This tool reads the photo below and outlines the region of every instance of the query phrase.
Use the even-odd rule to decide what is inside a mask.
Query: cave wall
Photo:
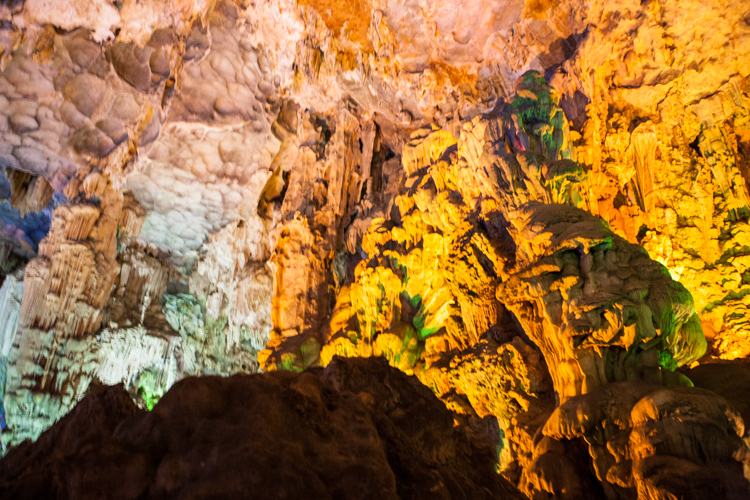
[[[657,497],[673,488],[719,481],[730,495],[742,490],[748,438],[740,419],[722,399],[690,387],[690,367],[721,361],[747,362],[750,347],[746,298],[750,289],[748,177],[750,161],[750,17],[742,1],[683,3],[676,0],[431,2],[424,5],[392,0],[347,5],[325,0],[293,1],[57,2],[27,0],[0,5],[0,196],[2,342],[4,447],[36,438],[96,385],[122,383],[140,407],[151,408],[175,381],[189,375],[224,375],[325,366],[336,356],[382,356],[429,387],[457,414],[496,418],[506,438],[498,467],[528,495],[625,498],[646,491]],[[708,451],[648,444],[648,426],[658,426],[664,443],[700,429],[717,428]],[[674,456],[693,467],[720,463],[705,475],[660,477],[660,467],[677,472]],[[672,415],[688,408],[703,416],[691,427],[670,426]],[[605,406],[618,408],[589,412],[587,424],[573,425],[576,405]],[[575,457],[565,466],[551,466],[562,455]]]

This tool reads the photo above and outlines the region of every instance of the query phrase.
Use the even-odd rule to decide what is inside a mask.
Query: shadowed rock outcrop
[[[0,463],[0,495],[4,498],[48,498],[71,499],[98,498],[245,498],[374,499],[519,499],[523,498],[494,469],[498,436],[492,437],[493,419],[459,424],[437,398],[416,379],[388,366],[383,359],[334,359],[327,368],[299,373],[282,372],[248,376],[189,378],[177,383],[150,413],[138,410],[120,386],[98,388],[35,443],[26,443],[12,450]]]
[[[514,428],[510,437],[522,450],[531,441],[527,456],[521,459],[523,470],[520,481],[520,488],[533,499],[586,499],[613,498],[654,499],[673,498],[698,500],[704,498],[745,499],[750,485],[743,475],[743,461],[747,461],[750,451],[744,441],[745,429],[742,418],[725,399],[705,389],[683,387],[668,389],[644,383],[620,382],[572,398],[554,410],[543,426],[524,436],[521,427]]]

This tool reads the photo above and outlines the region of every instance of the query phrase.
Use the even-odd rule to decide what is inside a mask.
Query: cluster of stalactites
[[[478,117],[465,125],[459,139],[435,126],[415,131],[403,149],[400,161],[407,176],[401,195],[394,201],[399,214],[396,220],[375,219],[360,243],[368,258],[357,266],[354,282],[338,298],[331,327],[331,338],[320,354],[324,364],[334,355],[384,355],[395,365],[407,370],[422,362],[439,359],[441,353],[473,345],[499,323],[504,309],[495,296],[496,285],[507,277],[515,262],[514,244],[507,230],[508,213],[529,201],[562,202],[586,206],[577,186],[585,177],[584,169],[569,159],[573,152],[567,136],[567,125],[559,105],[559,97],[538,74],[528,74],[519,83],[519,94],[489,115]]]
[[[574,161],[569,129],[556,93],[538,73],[530,72],[519,79],[515,96],[490,113],[465,124],[459,139],[435,127],[415,131],[402,151],[402,164],[408,176],[395,204],[399,215],[393,220],[375,219],[361,244],[368,257],[357,266],[354,282],[340,293],[331,324],[330,340],[320,351],[324,365],[335,355],[384,355],[394,365],[408,371],[421,364],[427,368],[447,353],[467,348],[497,329],[507,308],[513,311],[531,340],[537,344],[545,358],[561,401],[611,382],[623,380],[646,380],[656,383],[675,384],[686,383],[671,370],[698,359],[707,347],[690,294],[642,249],[616,236],[604,222],[584,211],[589,206],[586,168]]]

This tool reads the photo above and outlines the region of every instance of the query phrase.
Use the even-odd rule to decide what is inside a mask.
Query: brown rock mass
[[[226,498],[264,497],[393,499],[452,498],[521,499],[520,494],[493,470],[495,453],[492,437],[479,438],[489,422],[455,424],[452,415],[426,387],[380,360],[338,360],[324,370],[294,374],[283,372],[248,376],[193,378],[182,381],[149,413],[137,410],[121,387],[100,389],[89,396],[34,444],[27,443],[10,452],[1,464],[0,494],[20,499],[45,497],[76,498],[100,494],[121,497],[170,498],[219,496]],[[231,466],[225,459],[232,455]]]

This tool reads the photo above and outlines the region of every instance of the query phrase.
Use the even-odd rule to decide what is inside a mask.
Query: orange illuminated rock
[[[122,383],[139,406],[150,408],[179,377],[327,366],[338,356],[381,357],[431,388],[462,422],[494,414],[506,438],[497,463],[531,497],[613,498],[706,495],[705,484],[719,484],[714,496],[731,496],[745,451],[736,441],[741,426],[723,401],[693,390],[684,374],[720,360],[744,363],[750,355],[750,26],[743,1],[620,0],[374,1],[349,3],[331,0],[195,0],[56,3],[14,0],[0,7],[0,195],[0,276],[9,276],[0,300],[6,385],[0,388],[9,427],[1,434],[4,444],[35,436],[82,397],[90,385]],[[707,450],[680,444],[697,435]]]
[[[8,179],[11,185],[11,204],[20,211],[22,215],[32,212],[38,212],[47,207],[52,200],[54,193],[53,189],[45,178],[41,176],[35,177],[25,172],[11,169],[8,173]]]
[[[742,498],[750,486],[743,474],[742,461],[746,462],[749,449],[741,438],[746,434],[742,419],[723,398],[709,391],[695,388],[666,389],[644,384],[627,382],[612,384],[582,396],[576,396],[556,409],[540,430],[530,462],[525,463],[520,482],[520,489],[531,498],[544,495],[559,498],[614,498],[634,490],[645,498],[661,498],[670,496],[695,499],[720,491],[723,498]],[[591,459],[592,469],[581,466]],[[586,446],[577,447],[584,439]]]
[[[498,288],[498,299],[513,311],[529,335],[545,355],[560,402],[616,381],[642,380],[661,384],[662,370],[690,363],[700,358],[706,352],[706,343],[690,294],[677,282],[673,281],[664,267],[651,259],[643,249],[611,233],[600,220],[571,206],[530,204],[521,207],[511,218],[515,227],[511,232],[517,245],[520,268]]]

